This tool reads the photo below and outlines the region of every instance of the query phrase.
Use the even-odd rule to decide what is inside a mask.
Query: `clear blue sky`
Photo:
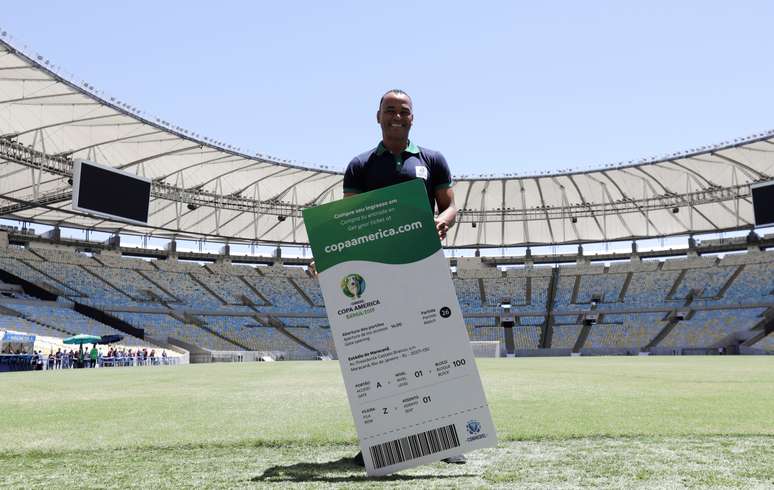
[[[414,142],[443,151],[456,174],[528,172],[619,162],[719,142],[774,127],[773,1],[599,2],[360,2],[136,1],[129,2],[28,0],[4,3],[0,26],[41,54],[109,94],[181,126],[243,148],[294,160],[333,165],[341,170],[353,155],[375,145],[380,136],[374,116],[380,94],[393,86],[409,91],[415,102]]]

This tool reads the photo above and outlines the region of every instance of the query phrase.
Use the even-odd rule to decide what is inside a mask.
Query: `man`
[[[385,187],[418,178],[424,181],[430,208],[433,213],[437,207],[438,213],[435,219],[436,229],[441,240],[445,238],[448,231],[455,223],[457,211],[454,201],[451,174],[445,159],[441,153],[418,146],[409,140],[409,133],[414,120],[413,105],[410,96],[400,89],[393,89],[382,95],[376,117],[382,132],[382,140],[376,147],[353,158],[345,172],[343,182],[344,197]],[[467,461],[463,455],[444,459],[446,463],[462,464]],[[355,464],[364,465],[362,453],[358,453],[354,458]]]
[[[90,352],[90,366],[91,368],[95,368],[97,366],[97,362],[99,353],[98,349],[96,348],[96,344],[94,344]]]
[[[409,140],[409,132],[412,126],[414,117],[412,100],[403,90],[393,89],[383,95],[376,117],[382,131],[382,141],[374,148],[354,158],[349,164],[345,172],[343,181],[344,197],[385,187],[418,178],[423,180],[427,191],[429,204],[433,212],[437,205],[438,213],[435,219],[436,227],[440,238],[444,239],[448,230],[455,223],[457,211],[454,202],[451,174],[445,159],[441,153],[417,146]]]

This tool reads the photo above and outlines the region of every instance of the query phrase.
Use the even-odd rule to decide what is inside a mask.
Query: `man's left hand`
[[[436,227],[439,237],[441,240],[445,239],[449,226],[444,220],[436,218],[435,221]]]

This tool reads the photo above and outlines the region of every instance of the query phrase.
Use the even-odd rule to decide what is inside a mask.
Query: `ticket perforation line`
[[[430,419],[425,420],[417,423],[408,425],[378,434],[376,434],[369,436],[363,437],[362,440],[366,440],[375,438],[383,436],[428,423],[437,421],[476,410],[487,408],[489,404],[487,404],[476,407],[473,407],[446,415]]]

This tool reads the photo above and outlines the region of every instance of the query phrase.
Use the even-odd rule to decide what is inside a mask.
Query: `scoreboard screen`
[[[143,177],[109,167],[78,159],[74,164],[72,209],[90,214],[114,220],[147,225],[148,219],[151,188],[151,180]]]

